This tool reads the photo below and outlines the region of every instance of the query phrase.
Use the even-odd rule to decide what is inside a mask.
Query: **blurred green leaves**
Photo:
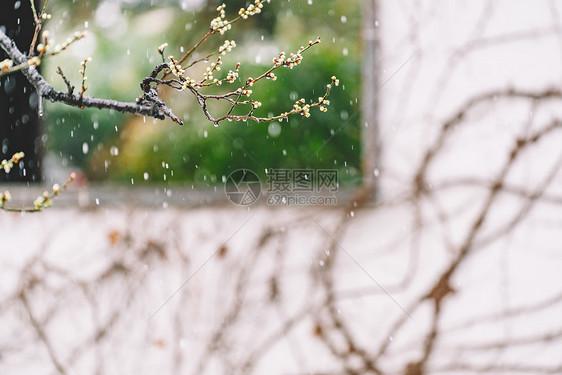
[[[240,77],[256,76],[271,66],[271,59],[283,50],[289,53],[319,36],[323,42],[305,54],[303,63],[294,69],[277,69],[278,80],[259,82],[254,86],[252,98],[264,103],[257,111],[258,115],[278,114],[290,110],[296,99],[304,98],[310,103],[323,94],[332,74],[340,79],[342,85],[332,90],[328,112],[323,113],[314,107],[311,118],[292,116],[288,121],[258,124],[251,122],[224,122],[217,128],[205,119],[191,95],[163,89],[161,94],[178,115],[185,120],[185,125],[180,127],[172,123],[115,114],[108,111],[70,109],[64,106],[52,105],[48,107],[48,151],[58,155],[85,170],[90,178],[128,181],[132,178],[143,181],[146,172],[149,182],[187,182],[209,184],[221,183],[222,178],[237,168],[250,168],[263,176],[267,168],[340,168],[341,183],[357,184],[360,179],[360,156],[357,100],[360,86],[358,27],[359,1],[343,2],[327,0],[310,5],[303,1],[274,1],[266,5],[264,13],[237,23],[223,36],[218,36],[201,47],[200,57],[217,48],[226,39],[236,39],[238,47],[224,59],[223,75],[239,60],[242,64]],[[140,94],[139,83],[159,60],[155,49],[163,42],[169,42],[167,53],[178,57],[206,32],[216,4],[210,4],[197,12],[165,7],[141,9],[128,2],[119,16],[121,24],[118,31],[89,22],[89,31],[95,42],[92,52],[93,62],[88,65],[89,95],[131,101]],[[74,70],[78,71],[80,58],[75,54],[48,62],[48,71],[54,71],[59,63],[74,83],[79,85]],[[234,2],[227,3],[227,14],[234,16],[238,8],[247,4]],[[196,76],[206,67],[202,62],[187,73]],[[221,91],[241,86],[242,81],[220,87]],[[68,10],[78,6],[68,2]],[[225,108],[210,108],[217,113]],[[93,4],[91,13],[101,4]],[[52,74],[54,82],[61,79]]]

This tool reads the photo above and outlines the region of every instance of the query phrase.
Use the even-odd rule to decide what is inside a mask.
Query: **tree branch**
[[[168,116],[175,122],[181,125],[184,123],[173,114],[170,108],[158,97],[158,91],[154,88],[150,88],[135,102],[122,102],[114,100],[88,97],[84,96],[74,95],[70,92],[66,93],[57,90],[50,85],[37,70],[34,66],[27,66],[22,69],[22,73],[35,88],[40,96],[54,102],[60,102],[77,108],[91,107],[101,109],[112,109],[119,112],[128,113],[152,117],[161,120]],[[10,39],[0,28],[0,46],[14,62],[16,64],[26,64],[28,59],[17,47],[12,39]]]

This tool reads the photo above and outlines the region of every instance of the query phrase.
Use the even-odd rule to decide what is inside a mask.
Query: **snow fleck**
[[[280,125],[277,123],[270,123],[270,125],[268,127],[268,134],[272,137],[276,137],[280,135],[281,131],[281,125]]]

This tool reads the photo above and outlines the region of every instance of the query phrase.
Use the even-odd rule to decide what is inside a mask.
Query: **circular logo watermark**
[[[240,206],[247,206],[256,202],[259,198],[261,194],[261,182],[257,174],[251,170],[247,169],[239,169],[232,172],[227,178],[225,184],[225,192],[228,199],[233,203]]]

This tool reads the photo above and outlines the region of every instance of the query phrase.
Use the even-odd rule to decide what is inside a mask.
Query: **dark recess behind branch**
[[[25,152],[25,158],[9,173],[0,173],[0,182],[40,182],[42,177],[41,168],[43,149],[41,138],[41,121],[37,114],[38,99],[34,89],[20,72],[0,77],[0,160],[9,158],[15,153],[21,151]],[[35,27],[31,8],[28,1],[3,1],[0,6],[0,25],[9,37],[13,38],[21,52],[28,52],[33,35]],[[7,57],[4,51],[0,49],[0,62]],[[38,7],[39,2],[35,2]]]

